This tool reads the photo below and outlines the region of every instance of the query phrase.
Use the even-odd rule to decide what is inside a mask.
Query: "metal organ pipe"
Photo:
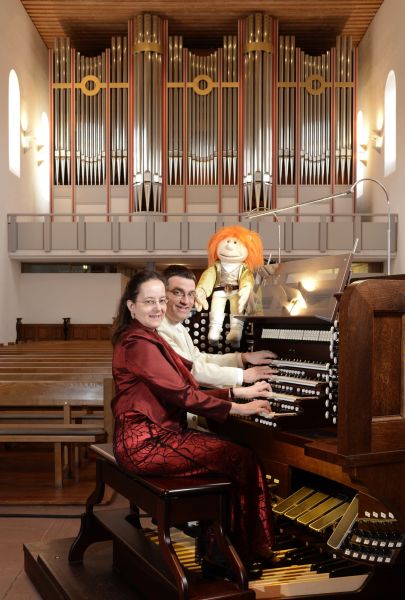
[[[269,207],[270,197],[267,187],[271,177],[270,165],[273,158],[269,154],[270,145],[268,132],[272,128],[271,117],[271,112],[264,109],[269,103],[271,95],[271,88],[268,84],[272,82],[272,64],[266,54],[272,55],[272,20],[269,15],[258,14],[247,16],[244,29],[245,33],[243,42],[244,52],[244,144],[245,147],[243,176],[244,196],[244,211],[261,206]]]
[[[133,50],[135,54],[134,69],[134,147],[135,211],[159,211],[161,207],[162,163],[162,134],[161,130],[162,118],[162,95],[161,91],[162,73],[162,63],[161,56],[163,51],[162,40],[162,22],[159,17],[146,14],[134,18],[135,41]]]
[[[72,150],[70,133],[71,121],[71,61],[70,40],[66,38],[59,38],[55,40],[54,49],[53,74],[53,85],[54,89],[53,102],[53,109],[54,121],[53,125],[54,139],[54,184],[59,185],[70,185],[70,159]]]

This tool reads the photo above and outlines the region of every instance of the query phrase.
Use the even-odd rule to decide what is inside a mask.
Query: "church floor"
[[[0,600],[37,600],[41,598],[25,573],[24,568],[23,544],[48,541],[54,539],[75,537],[79,531],[81,514],[84,510],[84,503],[94,487],[95,477],[95,466],[92,460],[85,461],[80,470],[80,481],[67,481],[62,490],[56,490],[53,485],[53,462],[52,449],[44,446],[40,449],[19,445],[14,447],[0,450]],[[128,506],[126,500],[108,490],[106,494],[105,508]]]

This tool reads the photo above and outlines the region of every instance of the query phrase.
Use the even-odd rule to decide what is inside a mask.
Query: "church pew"
[[[24,365],[23,364],[11,367],[4,367],[0,366],[0,373],[40,373],[41,371],[51,373],[53,372],[56,373],[60,371],[62,365],[55,366],[51,366],[47,364],[43,366],[37,366],[33,367]],[[94,373],[108,373],[108,366],[109,366],[111,374],[111,365],[107,365],[91,366],[92,367],[84,366],[67,366],[63,367],[64,372],[69,373],[74,373],[75,371],[78,373],[89,373],[90,371]]]
[[[41,356],[39,359],[31,357],[14,357],[10,359],[10,357],[5,358],[0,356],[0,364],[10,365],[29,364],[58,364],[62,363],[66,364],[68,362],[72,364],[93,364],[104,365],[111,364],[111,356],[99,358],[93,358],[90,360],[84,356],[78,356],[74,358],[68,355],[64,356],[53,357]]]
[[[52,380],[60,380],[98,382],[102,382],[105,377],[111,376],[111,364],[108,370],[107,368],[104,372],[96,373],[91,369],[85,370],[82,372],[78,373],[77,370],[67,372],[60,369],[54,371],[50,371],[46,367],[34,373],[18,372],[18,380],[20,381],[24,380],[29,381]],[[16,373],[10,372],[0,373],[0,381],[16,381]]]
[[[15,418],[0,422],[0,442],[25,443],[52,443],[54,448],[55,487],[62,487],[63,473],[62,447],[66,445],[69,449],[69,455],[71,460],[73,447],[79,444],[89,444],[105,440],[106,436],[104,426],[94,423],[82,424],[87,410],[103,409],[103,382],[97,382],[64,380],[32,381],[25,380],[21,381],[0,381],[0,414],[9,415],[15,412]],[[36,417],[29,420],[17,417],[19,409],[27,412],[32,411]],[[77,467],[78,460],[68,463],[69,470],[73,465]],[[43,421],[38,423],[38,414],[43,411]],[[46,418],[47,410],[52,417]]]

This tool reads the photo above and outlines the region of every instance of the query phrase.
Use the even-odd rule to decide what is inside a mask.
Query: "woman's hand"
[[[250,386],[233,388],[232,392],[235,398],[243,398],[250,399],[259,397],[266,398],[271,398],[272,393],[272,389],[270,385],[267,381],[257,381],[256,383]]]
[[[270,376],[279,372],[278,369],[272,368],[270,366],[261,365],[252,367],[243,370],[243,383],[253,383],[266,377],[270,377]]]
[[[257,399],[243,404],[232,403],[232,406],[230,412],[231,415],[247,416],[257,414],[261,414],[269,416],[273,414],[269,401]]]

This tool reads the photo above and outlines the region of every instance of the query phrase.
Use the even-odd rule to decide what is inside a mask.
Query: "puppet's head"
[[[208,245],[208,261],[209,267],[217,261],[230,263],[234,262],[239,263],[245,262],[248,267],[251,271],[255,271],[258,267],[263,265],[263,248],[260,236],[256,233],[248,230],[240,225],[223,227],[210,238]]]

